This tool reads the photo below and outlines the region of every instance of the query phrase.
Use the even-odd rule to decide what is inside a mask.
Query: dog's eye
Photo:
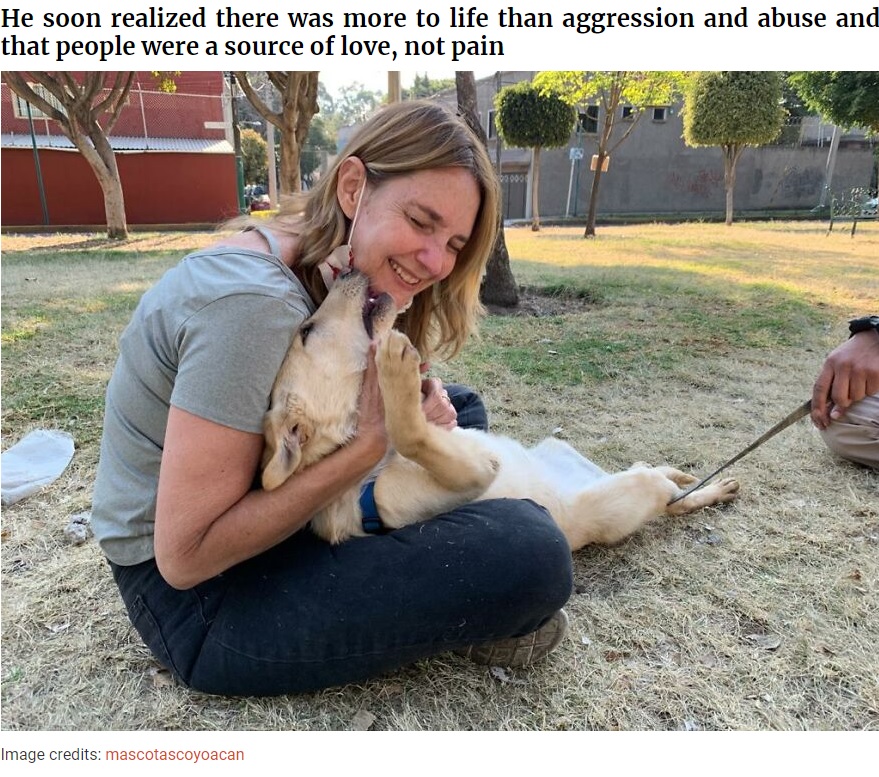
[[[300,327],[299,334],[301,341],[302,345],[304,345],[306,341],[308,336],[314,327],[314,324],[307,322]]]

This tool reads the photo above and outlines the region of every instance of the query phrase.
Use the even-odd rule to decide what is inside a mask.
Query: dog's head
[[[317,311],[299,327],[273,386],[270,407],[264,419],[265,448],[262,461],[262,485],[267,491],[277,488],[295,471],[319,460],[352,438],[356,429],[359,397],[371,341],[390,330],[396,317],[393,301],[389,295],[371,296],[367,276],[351,270],[338,279]]]

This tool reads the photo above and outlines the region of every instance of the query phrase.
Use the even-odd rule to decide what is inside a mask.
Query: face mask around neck
[[[346,242],[335,249],[319,266],[320,271],[326,287],[328,291],[337,277],[343,272],[353,267],[354,257],[352,246],[353,236],[366,188],[365,180],[360,191]]]

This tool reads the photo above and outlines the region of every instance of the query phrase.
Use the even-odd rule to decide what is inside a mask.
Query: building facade
[[[613,154],[600,184],[598,216],[650,214],[723,214],[725,207],[724,168],[719,148],[690,148],[684,143],[681,103],[648,108],[628,137]],[[777,144],[746,149],[738,163],[734,196],[735,210],[740,213],[814,209],[822,199],[831,153],[833,127],[807,116],[801,124],[788,127]],[[580,121],[566,148],[542,150],[539,201],[541,218],[583,216],[588,208],[592,175],[589,162],[597,150],[597,133],[602,109],[595,105],[580,107]],[[500,170],[504,196],[505,219],[530,218],[529,178],[531,150],[507,148],[498,139],[493,120],[495,95],[503,87],[534,78],[537,71],[506,71],[476,82],[480,117],[489,139],[489,152]],[[832,166],[831,193],[870,185],[873,168],[872,145],[861,131],[842,133]],[[623,114],[614,131],[616,138],[629,127]]]

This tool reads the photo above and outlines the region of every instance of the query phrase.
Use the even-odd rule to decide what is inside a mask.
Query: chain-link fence
[[[108,135],[115,150],[173,150],[230,152],[232,143],[230,103],[221,81],[206,78],[211,74],[205,74],[205,93],[194,91],[199,84],[190,77],[187,81],[188,92],[162,92],[153,85],[136,80],[116,123]],[[62,148],[70,146],[57,123],[34,105],[29,106],[3,83],[3,106],[11,106],[11,111],[3,110],[3,146],[31,145],[35,138],[37,146]],[[56,107],[58,102],[40,84],[33,84],[35,91]]]

